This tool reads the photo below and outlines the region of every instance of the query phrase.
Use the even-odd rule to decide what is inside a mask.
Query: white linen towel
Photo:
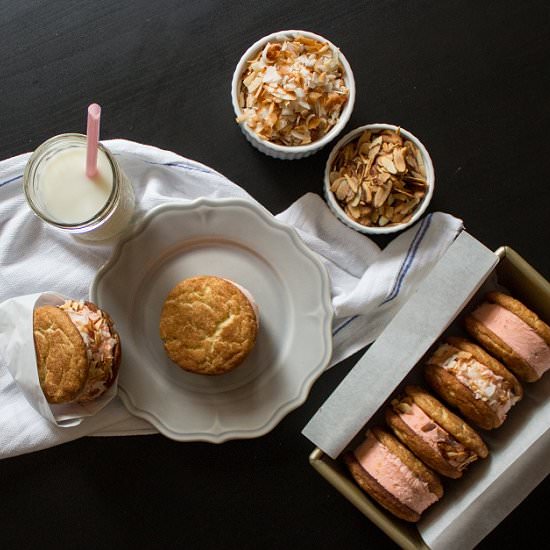
[[[308,247],[320,256],[327,268],[331,284],[334,313],[332,366],[371,342],[377,337],[462,228],[462,222],[446,213],[428,214],[422,221],[398,236],[383,251],[367,237],[348,228],[336,219],[319,196],[309,192],[276,217],[295,228]],[[26,203],[22,187],[22,176],[29,153],[0,162],[0,302],[15,296],[44,291],[52,291],[77,298],[87,298],[90,284],[97,270],[110,256],[114,242],[84,244],[47,226],[34,216]],[[137,201],[136,219],[151,208],[167,201],[190,200],[200,197],[242,197],[253,200],[243,189],[212,169],[168,151],[123,140],[110,140],[103,142],[115,155],[134,185]],[[43,418],[28,404],[9,373],[4,358],[0,355],[0,459],[42,449],[87,435],[122,435],[156,433],[148,422],[130,415],[117,397],[98,414],[71,428],[58,428]]]

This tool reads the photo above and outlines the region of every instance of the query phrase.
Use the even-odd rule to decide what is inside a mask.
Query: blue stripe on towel
[[[431,223],[432,217],[431,212],[422,222],[410,246],[392,289],[384,301],[379,305],[382,305],[396,298],[398,295],[405,277],[413,264],[417,251]]]
[[[204,168],[191,165],[181,162],[172,162],[168,163],[164,163],[165,166],[168,166],[181,168],[185,169],[189,171],[195,171],[203,173],[211,174],[215,175],[217,174],[215,171]]]
[[[0,182],[0,187],[1,187],[8,184],[18,180],[22,178],[23,176],[24,175],[19,175],[7,180],[1,181]]]
[[[360,316],[356,315],[354,316],[353,316],[348,319],[333,331],[333,336],[334,336],[343,329],[347,326],[353,321]]]
[[[383,302],[378,307],[396,298],[400,291],[404,280],[413,263],[419,247],[431,223],[432,217],[431,212],[421,223],[419,228],[409,247],[405,258],[392,288],[390,292]],[[349,318],[339,326],[333,330],[333,337],[352,322],[360,316],[356,315]]]

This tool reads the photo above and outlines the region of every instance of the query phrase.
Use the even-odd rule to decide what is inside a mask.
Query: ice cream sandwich
[[[83,403],[89,402],[99,397],[112,386],[117,376],[121,358],[121,347],[120,338],[109,315],[91,302],[85,301],[67,300],[59,306],[42,306],[34,309],[33,332],[39,381],[42,390],[48,402],[54,404],[78,402]]]
[[[209,375],[218,375],[232,371],[243,362],[255,345],[259,324],[258,308],[249,292],[239,285],[227,279],[208,275],[202,275],[181,280],[169,293],[163,305],[160,320],[160,337],[169,358],[184,370],[198,374]]]
[[[478,434],[460,418],[452,413],[440,402],[420,387],[414,386],[407,386],[403,397],[392,401],[391,406],[386,411],[386,421],[398,438],[419,458],[427,465],[441,475],[452,478],[460,478],[468,465],[480,458],[485,458],[488,454],[488,449]]]
[[[491,353],[501,360],[512,371],[522,380],[529,382],[537,381],[550,367],[550,327],[520,301],[506,294],[499,292],[491,292],[486,295],[484,302],[465,318],[465,326],[470,335],[474,338]]]
[[[425,378],[433,390],[449,404],[458,408],[464,417],[484,429],[489,430],[501,426],[506,418],[508,411],[523,397],[523,390],[516,377],[497,360],[480,347],[464,338],[449,337],[445,343],[441,344],[429,358],[425,370]]]
[[[382,506],[396,516],[410,522],[417,522],[425,510],[443,496],[443,488],[437,475],[429,469],[393,436],[381,428],[375,427],[367,432],[365,440],[353,451],[347,452],[343,458],[351,474],[359,486]]]

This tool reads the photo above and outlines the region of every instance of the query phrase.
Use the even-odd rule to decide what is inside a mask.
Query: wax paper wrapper
[[[67,428],[79,425],[85,417],[93,416],[106,406],[117,394],[117,384],[116,380],[104,394],[90,403],[82,404],[77,403],[57,404],[48,403],[41,389],[38,376],[33,335],[33,312],[35,308],[45,305],[61,305],[66,298],[59,294],[51,292],[44,292],[8,299],[0,304],[0,353],[3,357],[8,369],[30,405],[41,415],[59,427]]]

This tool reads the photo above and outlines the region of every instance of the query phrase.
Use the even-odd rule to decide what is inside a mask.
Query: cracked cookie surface
[[[89,368],[85,344],[78,330],[71,320],[67,313],[54,306],[41,306],[34,311],[34,327],[33,332],[39,380],[42,389],[49,403],[62,403],[72,401],[81,393],[89,374]]]
[[[170,359],[184,370],[200,374],[213,375],[222,374],[232,370],[242,363],[254,346],[258,329],[258,321],[252,304],[243,292],[234,283],[219,277],[204,275],[181,280],[170,292],[163,305],[160,321],[160,336],[167,354]]]

